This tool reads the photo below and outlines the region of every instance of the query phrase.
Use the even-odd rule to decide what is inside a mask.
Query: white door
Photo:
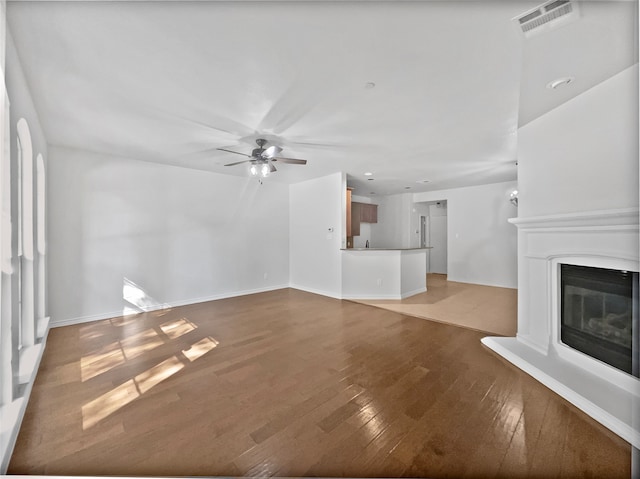
[[[447,274],[447,216],[430,216],[429,238],[429,245],[433,248],[429,250],[430,262],[430,267],[429,272],[434,273]]]

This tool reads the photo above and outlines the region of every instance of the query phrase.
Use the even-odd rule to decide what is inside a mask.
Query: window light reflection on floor
[[[184,360],[175,355],[167,359],[136,376],[86,404],[82,408],[83,430],[87,430],[150,390],[155,386],[177,373],[185,367]],[[180,352],[191,363],[216,347],[219,343],[215,338],[205,337]],[[103,357],[115,361],[117,351],[112,351],[113,358],[107,354]],[[99,364],[101,359],[94,361]]]
[[[210,337],[208,337],[201,340],[194,344],[189,348],[181,352],[191,363],[208,352],[214,348],[219,344],[218,341]]]
[[[105,346],[99,350],[91,354],[82,357],[80,362],[81,378],[82,382],[86,381],[125,363],[125,357],[119,342],[114,342]]]
[[[160,328],[164,334],[166,334],[169,338],[174,339],[196,329],[198,327],[186,318],[181,318],[176,320],[166,322],[160,325]]]
[[[149,328],[126,338],[109,344],[81,358],[81,374],[83,382],[88,380],[123,364],[127,360],[133,359],[164,344],[163,340],[154,329]],[[197,326],[184,317],[180,319],[166,322],[159,326],[161,331],[172,340],[197,329]]]

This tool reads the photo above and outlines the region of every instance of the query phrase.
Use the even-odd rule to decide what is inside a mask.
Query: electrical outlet
[[[268,274],[266,271],[263,275],[264,280],[267,280],[268,278]]]
[[[378,286],[382,286],[383,282],[382,278],[378,278],[377,280],[377,284]]]

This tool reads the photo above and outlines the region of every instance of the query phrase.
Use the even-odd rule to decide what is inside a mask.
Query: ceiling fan
[[[255,140],[259,148],[254,149],[250,155],[222,148],[217,148],[218,150],[232,153],[248,157],[250,159],[227,164],[223,166],[232,166],[244,163],[250,163],[250,172],[252,176],[259,176],[266,177],[272,172],[276,172],[276,168],[273,163],[277,161],[284,163],[305,165],[307,160],[278,157],[276,155],[282,151],[282,148],[274,145],[264,148],[267,142],[265,139],[260,138]]]

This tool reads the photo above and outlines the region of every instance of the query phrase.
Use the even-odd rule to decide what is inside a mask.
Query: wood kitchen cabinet
[[[361,213],[363,204],[356,202],[352,202],[351,209],[351,236],[359,236],[360,234]]]
[[[365,203],[353,202],[352,199],[352,192],[350,188],[348,188],[346,198],[346,226],[347,248],[353,248],[353,236],[360,236],[360,227],[361,223],[377,223],[377,205]]]
[[[348,239],[353,236],[351,229],[352,229],[352,189],[347,187],[346,196],[346,235]]]
[[[351,231],[352,228],[351,221],[353,215],[351,213],[351,188],[347,188],[347,244],[347,248],[353,248],[353,234]],[[358,230],[359,232],[359,227]]]
[[[361,203],[360,221],[366,223],[377,223],[377,205],[373,204],[367,204],[363,203],[362,205]]]
[[[355,223],[358,223],[358,230],[359,232],[359,223],[377,223],[377,206],[379,205],[364,203],[352,202],[352,212],[351,210],[352,218],[352,231]],[[353,236],[357,236],[354,233]]]

